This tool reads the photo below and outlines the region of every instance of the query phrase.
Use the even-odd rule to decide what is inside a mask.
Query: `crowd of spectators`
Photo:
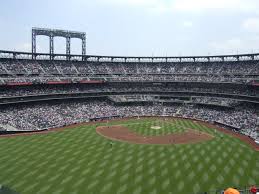
[[[240,83],[248,83],[255,79],[251,77],[236,76],[232,76],[214,75],[215,74],[209,75],[161,75],[139,74],[135,74],[131,76],[119,75],[114,75],[111,77],[106,77],[104,78],[108,81],[165,81],[184,82],[217,82]]]
[[[245,87],[234,88],[232,87],[208,87],[211,85],[205,86],[195,86],[189,85],[189,86],[163,85],[158,85],[148,86],[140,84],[139,85],[135,84],[134,87],[131,83],[130,85],[126,84],[113,85],[109,84],[110,85],[104,84],[95,85],[83,84],[69,84],[65,85],[43,85],[24,87],[5,87],[0,90],[0,97],[25,96],[34,95],[55,94],[78,93],[103,92],[133,92],[131,93],[138,92],[192,92],[203,93],[226,94],[244,95],[251,96],[259,96],[259,92],[255,89],[249,89]]]
[[[150,95],[111,95],[113,96],[109,96],[109,100],[110,99],[114,102],[153,102],[155,99],[155,97]]]
[[[208,104],[218,105],[227,106],[233,106],[238,104],[238,101],[233,99],[224,98],[208,97],[193,97],[191,101],[195,103]]]
[[[195,96],[188,99],[183,99],[175,97],[171,99],[161,99],[160,96],[154,95],[113,95],[108,97],[114,102],[118,103],[123,102],[169,102],[178,102],[187,103],[192,104],[190,103],[197,104],[201,104],[214,105],[231,107],[239,104],[238,100],[225,98],[217,97],[208,97],[204,96],[200,97]]]
[[[149,62],[145,63],[144,62],[140,63],[135,62],[129,63],[122,63],[91,62],[69,61],[51,61],[21,60],[6,60],[1,62],[0,61],[1,70],[4,66],[9,72],[16,74],[17,73],[26,73],[33,72],[38,73],[63,74],[86,74],[90,73],[101,74],[164,74],[215,74],[232,74],[230,75],[239,74],[259,74],[258,65],[259,65],[258,61],[254,61],[216,62],[190,62],[176,63],[178,62],[170,63],[160,63],[156,62],[152,63]],[[1,72],[6,73],[6,70]],[[41,69],[38,72],[37,69]]]
[[[225,62],[213,62],[195,63],[193,62],[177,63],[116,63],[67,61],[47,61],[25,60],[4,60],[0,62],[0,78],[4,83],[13,82],[30,82],[43,83],[54,79],[57,81],[64,78],[73,82],[88,79],[94,80],[95,79],[100,79],[106,81],[163,81],[206,82],[235,82],[246,83],[258,78],[259,72],[259,65],[258,61]],[[5,75],[18,75],[22,77],[13,76],[9,77]]]
[[[0,77],[2,84],[15,83],[28,82],[36,84],[45,83],[52,81],[57,81],[66,80],[72,83],[76,83],[88,80],[95,81],[95,80],[104,81],[135,81],[142,82],[160,81],[167,82],[165,81],[176,82],[202,82],[219,83],[223,82],[228,83],[238,83],[247,84],[259,78],[243,76],[234,76],[228,77],[230,76],[210,75],[161,75],[163,74],[157,75],[145,75],[141,74],[127,75],[123,74],[119,75],[114,75],[110,74],[100,75],[93,74],[91,75],[83,75],[79,76],[63,75],[58,76],[48,75],[33,76],[5,77]]]
[[[0,98],[19,96],[54,94],[103,92],[146,92],[178,92],[181,96],[180,92],[189,92],[221,94],[232,94],[252,96],[259,96],[258,90],[245,87],[247,83],[253,80],[259,79],[259,61],[214,62],[156,63],[141,63],[135,62],[131,63],[103,62],[65,61],[33,60],[8,60],[0,59],[0,85],[16,83],[32,83],[36,86],[20,87],[3,87],[0,91]],[[242,132],[247,135],[255,137],[258,123],[258,113],[254,110],[249,108],[228,110],[222,110],[207,108],[191,105],[162,105],[158,102],[151,105],[140,106],[135,105],[119,106],[106,101],[93,101],[89,102],[73,101],[53,104],[42,103],[4,107],[0,109],[0,130],[36,130],[67,125],[78,122],[86,121],[92,118],[99,117],[105,117],[113,115],[128,116],[161,115],[165,115],[189,117],[210,121],[219,121],[240,128]],[[148,81],[183,82],[187,82],[190,86],[181,86],[166,84],[148,86],[143,84],[128,85],[112,84],[113,81],[142,82]],[[206,104],[210,103],[226,105],[233,105],[237,101],[230,99],[223,99],[208,97],[193,97],[192,101],[196,103]],[[240,88],[234,87],[216,87],[192,85],[190,82],[223,82],[246,83],[240,84]],[[36,85],[40,83],[59,82],[66,81],[74,83],[93,80],[108,81],[109,84],[90,85],[78,84],[69,84],[60,86],[54,85]],[[141,99],[144,101],[153,100],[147,96]],[[133,102],[136,99],[131,98]]]
[[[71,102],[66,102],[51,104],[44,103],[42,104],[26,105],[12,106],[0,109],[0,124],[1,128],[5,128],[7,130],[36,130],[57,127],[85,121],[94,118],[116,116],[116,115],[124,117],[141,116],[158,116],[162,115],[188,117],[199,119],[211,122],[216,121],[241,129],[242,133],[251,136],[255,139],[257,138],[257,133],[259,121],[259,116],[255,109],[245,108],[247,109],[242,108],[222,110],[211,108],[192,105],[162,105],[158,103],[154,103],[153,105],[132,105],[118,106],[107,101],[69,101]]]

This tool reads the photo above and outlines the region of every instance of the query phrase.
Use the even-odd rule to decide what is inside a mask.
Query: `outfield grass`
[[[190,120],[184,120],[164,121],[160,119],[136,119],[128,121],[113,121],[106,123],[76,127],[46,134],[8,138],[0,138],[0,183],[8,186],[23,194],[115,194],[119,193],[132,194],[185,194],[217,189],[231,186],[238,187],[259,183],[259,153],[254,150],[239,140],[224,134],[221,139],[218,133],[213,140],[197,144],[181,145],[143,145],[115,142],[111,149],[110,141],[95,133],[95,127],[101,125],[125,125],[130,129],[138,133],[146,135],[156,135],[181,132],[191,128],[214,134],[214,130]],[[151,126],[162,126],[159,130],[150,129]]]

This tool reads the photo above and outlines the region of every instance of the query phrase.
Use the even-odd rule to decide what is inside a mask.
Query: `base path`
[[[191,129],[189,129],[185,132],[181,133],[177,133],[165,135],[157,136],[144,136],[131,131],[126,127],[118,125],[114,125],[116,126],[100,126],[96,128],[96,132],[101,135],[109,139],[138,144],[165,144],[163,145],[170,144],[183,144],[196,143],[205,141],[210,140],[214,138],[212,135],[206,133]]]

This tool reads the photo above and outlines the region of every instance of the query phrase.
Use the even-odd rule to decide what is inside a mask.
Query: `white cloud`
[[[193,23],[190,21],[184,21],[183,24],[183,26],[188,28],[193,26]]]
[[[161,12],[175,11],[180,12],[204,12],[214,10],[236,11],[237,12],[256,12],[257,14],[259,7],[259,1],[257,0],[100,0],[105,2],[123,5],[136,6],[140,6],[146,9],[153,10],[157,10]]]
[[[187,11],[196,12],[214,10],[221,9],[221,10],[240,11],[249,11],[253,10],[257,7],[259,6],[259,2],[257,2],[254,0],[175,0],[174,3],[174,8],[179,11]]]
[[[172,1],[170,0],[167,1],[163,0],[100,0],[108,3],[112,3],[118,5],[124,5],[129,6],[140,7],[147,10],[148,11],[156,13],[167,12],[172,9]]]
[[[151,7],[155,6],[154,7],[158,6],[162,3],[163,4],[161,1],[155,0],[103,0],[104,2],[116,4],[121,5],[125,5],[138,6]]]
[[[243,22],[243,28],[249,31],[254,32],[259,32],[259,18],[250,18],[246,20]]]

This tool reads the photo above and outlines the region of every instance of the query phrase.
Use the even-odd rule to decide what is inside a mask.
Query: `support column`
[[[86,39],[85,34],[82,38],[82,59],[83,61],[85,57],[84,57],[86,54]]]
[[[54,58],[54,39],[53,35],[50,35],[49,39],[50,37],[50,59],[53,60]]]
[[[36,35],[33,29],[32,31],[32,59],[36,59],[35,52],[36,54]]]
[[[67,60],[70,60],[71,46],[70,48],[71,42],[71,38],[70,37],[66,37],[66,50]]]

